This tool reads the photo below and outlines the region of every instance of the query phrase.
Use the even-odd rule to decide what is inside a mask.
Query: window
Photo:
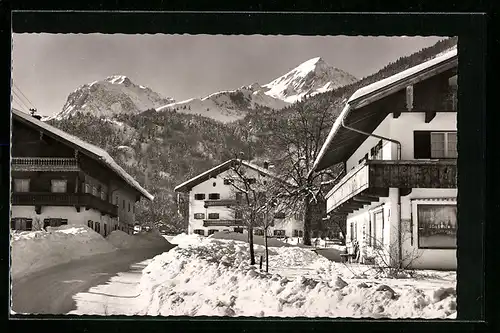
[[[241,219],[243,218],[243,214],[242,211],[235,211],[234,216],[235,219]]]
[[[30,179],[14,179],[14,191],[17,192],[29,192]]]
[[[457,218],[457,208],[455,204],[451,205],[452,204],[417,204],[418,236],[418,248],[424,248],[447,249],[454,249],[457,247],[456,242]]]
[[[100,233],[100,222],[95,222],[95,228],[94,230],[98,233]]]
[[[220,194],[218,193],[210,193],[209,195],[209,199],[212,200],[219,200],[220,198]]]
[[[208,230],[208,235],[211,235],[218,232],[220,230],[213,229],[212,230]]]
[[[90,185],[86,183],[84,185],[84,193],[91,193]]]
[[[204,200],[205,198],[205,194],[203,193],[198,193],[196,194],[195,195],[195,200]]]
[[[285,235],[285,230],[274,230],[274,236],[279,237],[284,237]]]
[[[194,234],[196,234],[204,236],[205,234],[204,230],[202,229],[196,229],[192,232],[194,232]]]
[[[373,216],[371,220],[371,224],[370,228],[371,232],[369,239],[369,245],[376,247],[379,247],[384,244],[384,239],[383,235],[384,227],[384,220],[383,211],[382,209],[372,214],[374,215]]]
[[[283,212],[278,212],[274,214],[274,218],[277,219],[284,219],[285,217],[285,213]]]
[[[418,159],[441,158],[457,158],[458,155],[457,150],[457,132],[442,132],[420,131],[414,131],[414,158]]]
[[[299,233],[299,231],[297,230],[293,230],[293,234],[292,232],[293,237],[298,237]]]
[[[249,184],[255,184],[256,182],[256,178],[247,178],[248,185]]]
[[[128,202],[128,212],[132,211],[131,210],[131,204],[132,203]]]
[[[243,194],[244,193],[238,192],[235,194],[236,200],[238,203],[241,202]]]
[[[370,151],[371,158],[377,160],[381,160],[383,156],[382,155],[383,142],[381,139]]]
[[[243,228],[239,227],[237,227],[233,229],[234,232],[239,233],[243,233]]]
[[[32,219],[30,218],[12,218],[11,221],[11,230],[27,231],[31,231],[32,229]]]
[[[230,185],[231,184],[231,180],[229,179],[224,179],[223,183],[225,184],[223,185]]]
[[[299,230],[298,236],[301,237],[303,237],[303,230]]]
[[[104,224],[104,235],[106,238],[108,230],[107,225],[108,224]]]
[[[67,189],[67,180],[51,180],[51,192],[56,193],[66,193]]]
[[[92,193],[94,196],[98,196],[98,191],[96,186],[93,186],[92,189]]]
[[[47,218],[43,220],[43,227],[44,229],[49,226],[52,227],[58,227],[62,225],[66,225],[68,224],[68,220],[67,219],[57,218]]]
[[[264,236],[264,230],[262,229],[254,229],[254,235],[260,236]]]
[[[92,220],[88,220],[88,227],[92,229],[94,229],[93,222]]]
[[[213,187],[216,187],[216,182],[213,182]]]
[[[208,219],[219,219],[219,213],[209,213],[208,215]]]
[[[194,219],[203,219],[205,218],[205,214],[203,213],[195,213],[194,215]]]

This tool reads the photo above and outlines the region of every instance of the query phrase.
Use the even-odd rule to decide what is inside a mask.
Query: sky
[[[192,35],[166,35],[162,34],[146,35],[104,34],[13,34],[12,65],[13,85],[25,95],[18,94],[28,107],[33,105],[41,115],[48,116],[58,113],[62,108],[69,94],[82,85],[116,74],[128,76],[132,82],[149,87],[164,96],[173,98],[177,101],[205,96],[218,91],[234,89],[257,82],[263,85],[284,74],[308,59],[321,57],[329,64],[361,78],[376,72],[390,62],[432,45],[443,37],[366,37],[336,36]],[[15,107],[27,108],[15,103]]]

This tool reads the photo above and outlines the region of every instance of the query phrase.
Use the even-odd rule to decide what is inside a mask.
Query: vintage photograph
[[[11,125],[11,314],[41,314],[166,316],[455,319],[457,311],[457,144],[458,38],[453,36],[366,36],[99,34],[12,33]]]

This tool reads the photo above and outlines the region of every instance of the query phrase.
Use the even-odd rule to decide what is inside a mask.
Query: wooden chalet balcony
[[[109,202],[105,201],[100,198],[88,193],[53,193],[31,192],[24,192],[20,193],[13,193],[12,198],[12,205],[34,205],[35,207],[50,206],[75,206],[78,212],[81,206],[98,210],[103,214],[107,214],[113,217],[118,216],[118,207]]]
[[[346,214],[354,211],[379,200],[380,197],[388,197],[389,187],[403,189],[403,191],[408,191],[413,188],[457,188],[457,169],[456,160],[368,160],[358,166],[349,172],[341,180],[327,195],[327,211],[335,213]]]
[[[204,205],[206,209],[206,207],[215,206],[233,206],[239,203],[237,202],[239,201],[232,199],[222,199],[220,200],[205,200]]]
[[[40,157],[12,157],[12,170],[15,171],[80,171],[78,164],[77,159],[73,158]]]
[[[221,220],[223,219],[220,219],[216,220],[203,220],[204,223],[203,224],[204,227],[219,226],[228,226],[226,227],[233,226],[242,226],[243,224],[242,220],[240,219],[229,219]]]

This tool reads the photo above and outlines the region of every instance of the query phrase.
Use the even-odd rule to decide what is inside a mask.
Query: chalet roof
[[[152,201],[155,197],[147,192],[138,182],[116,163],[112,157],[104,150],[67,133],[39,120],[28,114],[14,108],[12,108],[12,112],[13,118],[38,129],[42,131],[49,136],[53,137],[56,139],[72,146],[76,146],[78,150],[94,159],[108,167],[128,184],[139,192],[146,198]]]
[[[354,132],[342,127],[342,121],[346,121],[346,124],[355,119],[357,123],[356,127],[364,127],[362,131],[367,131],[371,133],[386,117],[387,111],[382,109],[368,110],[363,107],[406,88],[407,86],[412,85],[454,68],[458,67],[458,58],[456,47],[439,55],[432,59],[382,80],[373,83],[359,89],[348,99],[343,110],[337,118],[314,163],[311,173],[320,171],[332,165],[345,161],[353,151],[363,142],[362,137],[366,137],[362,134]]]
[[[245,166],[258,172],[274,178],[279,180],[285,182],[276,175],[267,169],[264,168],[244,160],[236,159],[231,159],[208,170],[190,179],[175,187],[175,192],[189,192],[191,188],[209,179],[213,176],[217,175],[223,172],[228,170],[237,163],[240,163]],[[289,186],[297,186],[289,181],[286,182]]]

